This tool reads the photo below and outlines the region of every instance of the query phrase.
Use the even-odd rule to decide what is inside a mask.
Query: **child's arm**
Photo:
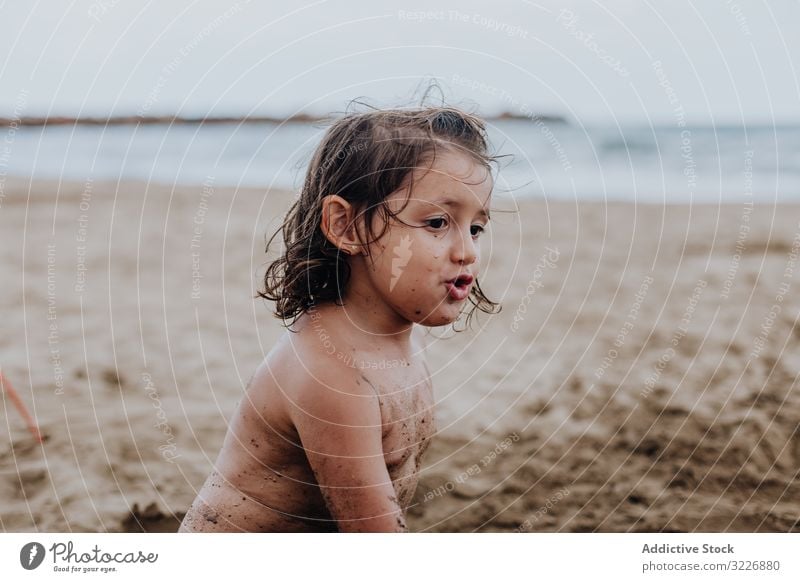
[[[340,532],[407,532],[404,516],[395,496],[395,491],[386,467],[382,445],[382,422],[378,397],[368,382],[354,369],[337,366],[323,377],[307,377],[295,394],[297,398],[289,413],[294,423],[331,515],[336,520]]]

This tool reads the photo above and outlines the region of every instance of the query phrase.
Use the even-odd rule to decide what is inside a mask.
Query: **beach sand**
[[[494,217],[484,240],[481,286],[504,307],[498,316],[477,315],[470,332],[431,331],[428,358],[436,393],[439,432],[427,454],[409,522],[414,531],[795,531],[799,530],[800,411],[800,297],[800,207],[764,205],[655,205],[496,199]],[[293,196],[289,192],[138,183],[60,183],[6,178],[0,199],[3,334],[0,338],[0,366],[37,419],[46,441],[38,446],[6,397],[1,404],[7,438],[0,440],[0,527],[5,531],[174,531],[210,469],[244,386],[283,329],[262,300],[253,298],[264,266],[264,239],[276,229]]]

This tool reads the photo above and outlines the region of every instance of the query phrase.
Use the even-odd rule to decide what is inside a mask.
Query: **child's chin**
[[[454,312],[453,314],[438,312],[425,317],[421,320],[416,321],[417,324],[429,327],[439,327],[449,325],[456,321],[459,316],[459,312]]]

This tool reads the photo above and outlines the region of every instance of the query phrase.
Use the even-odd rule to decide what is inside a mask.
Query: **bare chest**
[[[389,475],[394,484],[398,501],[404,509],[409,505],[417,483],[422,457],[435,433],[434,399],[431,381],[425,365],[421,363],[384,372],[369,370],[362,370],[362,377],[372,385],[378,395],[383,428],[382,441],[384,457]]]

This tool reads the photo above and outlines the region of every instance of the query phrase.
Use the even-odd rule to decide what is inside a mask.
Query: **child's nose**
[[[452,261],[467,264],[473,264],[477,259],[479,250],[477,245],[477,241],[472,237],[471,226],[464,230],[460,231],[460,236],[456,236],[452,248]]]

